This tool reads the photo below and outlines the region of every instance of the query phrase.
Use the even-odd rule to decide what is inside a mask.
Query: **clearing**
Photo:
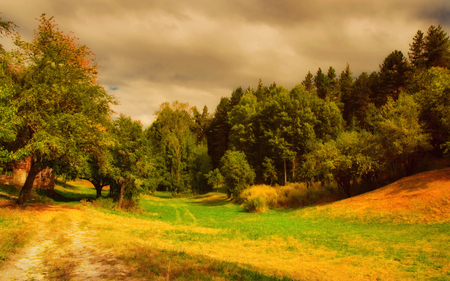
[[[336,280],[450,280],[450,168],[416,175],[363,195],[325,205],[292,210],[272,210],[263,214],[244,213],[240,206],[230,203],[224,194],[210,193],[200,196],[182,199],[165,198],[163,192],[158,196],[142,196],[140,212],[130,213],[102,208],[89,203],[58,203],[57,207],[46,204],[35,204],[18,210],[5,195],[0,200],[0,234],[13,241],[7,245],[0,240],[0,258],[7,259],[0,268],[0,280],[237,280]],[[74,184],[67,186],[73,194],[96,194],[94,189]],[[104,205],[108,204],[108,199],[102,199]],[[60,192],[66,192],[62,186]]]

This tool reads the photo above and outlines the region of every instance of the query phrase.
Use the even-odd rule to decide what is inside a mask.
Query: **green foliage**
[[[5,53],[7,60],[2,61],[2,80],[7,81],[2,88],[0,108],[8,107],[6,117],[9,124],[8,137],[0,139],[3,151],[2,155],[3,161],[13,153],[18,158],[31,155],[31,167],[28,180],[25,185],[19,198],[19,203],[24,203],[29,195],[35,175],[46,166],[52,167],[57,161],[76,165],[80,163],[84,153],[98,146],[101,133],[101,124],[108,119],[111,113],[110,106],[114,101],[97,82],[97,66],[92,54],[86,46],[81,46],[75,43],[75,38],[58,30],[52,20],[42,15],[40,19],[40,24],[32,42],[23,42],[18,35],[14,41],[19,50]],[[5,105],[4,99],[7,96],[8,101]],[[4,150],[8,151],[7,155]]]
[[[322,144],[318,144],[314,150],[305,156],[305,161],[303,167],[303,173],[305,178],[310,181],[315,181],[319,180],[324,181],[334,180],[346,195],[350,197],[357,182],[361,177],[374,172],[380,169],[377,159],[377,155],[378,147],[371,134],[364,131],[359,132],[353,131],[340,133],[335,140],[331,140]]]
[[[229,148],[229,138],[231,127],[228,114],[233,108],[235,106],[239,104],[240,100],[244,94],[243,88],[239,87],[231,94],[231,98],[223,97],[221,99],[215,110],[214,117],[211,121],[206,134],[208,145],[208,152],[211,157],[212,163],[214,168],[218,168],[222,157]],[[264,92],[264,88],[260,92]],[[257,95],[258,91],[254,94]]]
[[[434,144],[438,147],[450,139],[449,128],[450,130],[450,114],[449,110],[450,106],[450,71],[442,68],[432,68],[422,73],[420,78],[421,84],[421,88],[419,92],[415,93],[414,97],[420,105],[420,118],[425,124],[426,131],[432,135]]]
[[[133,121],[132,119],[121,114],[117,119],[112,122],[111,134],[115,139],[114,145],[109,149],[113,159],[109,171],[109,175],[112,180],[110,187],[110,193],[118,202],[119,209],[122,206],[123,200],[136,200],[140,194],[144,191],[142,187],[144,180],[147,176],[148,166],[149,164],[146,157],[146,141],[144,137],[140,121]]]
[[[396,50],[387,56],[380,67],[380,72],[379,72],[381,83],[383,86],[383,91],[382,93],[386,101],[389,96],[396,101],[401,91],[405,90],[408,81],[411,68],[408,61],[401,51]]]
[[[157,188],[165,188],[171,191],[175,194],[187,192],[192,182],[200,183],[200,186],[196,186],[198,192],[206,188],[205,184],[207,180],[203,176],[198,174],[199,170],[207,170],[207,163],[203,168],[199,162],[199,158],[206,157],[195,148],[199,138],[194,135],[190,128],[199,129],[200,124],[194,122],[189,112],[189,107],[187,103],[180,103],[176,100],[172,105],[164,102],[156,113],[157,119],[146,132],[152,154],[151,157],[155,157],[154,175],[157,179],[156,182]],[[194,150],[197,155],[190,156]],[[198,116],[196,117],[206,122],[207,121]],[[196,170],[190,173],[189,168]],[[206,111],[204,111],[204,117],[206,118]],[[198,146],[202,146],[200,142]]]
[[[228,194],[229,198],[232,194],[235,199],[237,199],[241,191],[248,187],[248,185],[252,184],[255,177],[254,171],[253,170],[248,163],[246,157],[244,153],[239,151],[234,151],[228,150],[222,158],[220,172],[224,179]]]
[[[274,162],[273,160],[266,157],[263,162],[263,174],[264,180],[268,180],[266,179],[270,178],[270,185],[272,185],[274,180],[276,181],[278,179],[277,174],[276,167],[274,166]]]
[[[188,160],[189,166],[188,165],[189,171],[190,183],[191,189],[194,194],[199,194],[206,193],[210,191],[212,185],[209,184],[207,175],[212,169],[211,159],[208,154],[207,148],[204,144],[193,148],[191,152]]]
[[[390,164],[399,163],[403,166],[407,175],[412,175],[416,170],[418,162],[421,156],[432,148],[430,142],[430,135],[425,132],[419,119],[420,107],[415,101],[413,97],[402,93],[395,103],[391,98],[380,110],[377,119],[374,123],[375,132],[377,141],[382,145],[383,161]]]
[[[216,188],[218,188],[220,184],[222,184],[224,180],[222,174],[221,174],[219,169],[215,168],[217,169],[212,170],[207,174],[205,175],[208,180],[208,184]]]

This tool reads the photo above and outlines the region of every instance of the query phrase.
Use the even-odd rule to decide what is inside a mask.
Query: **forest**
[[[261,81],[254,87],[237,87],[229,97],[222,97],[214,112],[206,107],[200,109],[182,101],[164,102],[155,113],[157,119],[146,129],[140,121],[112,111],[111,106],[119,102],[99,84],[99,67],[93,54],[87,46],[77,44],[74,35],[60,31],[53,19],[42,15],[32,42],[23,41],[12,22],[0,21],[0,36],[11,38],[17,48],[9,51],[0,46],[0,168],[5,168],[8,163],[31,156],[31,169],[17,201],[23,205],[29,198],[35,176],[46,167],[51,167],[61,179],[86,179],[95,186],[99,198],[105,185],[110,187],[110,197],[114,198],[119,208],[125,204],[134,204],[141,194],[150,194],[158,190],[170,191],[174,197],[208,193],[219,185],[226,189],[229,198],[239,201],[242,192],[253,184],[283,186],[289,183],[302,183],[309,187],[316,184],[336,186],[347,198],[362,190],[373,190],[395,180],[427,169],[427,164],[446,158],[450,144],[450,39],[441,26],[430,26],[426,32],[418,30],[410,42],[408,55],[396,50],[386,56],[377,70],[355,76],[348,64],[339,74],[333,66],[308,73],[292,90],[273,83],[267,86]]]

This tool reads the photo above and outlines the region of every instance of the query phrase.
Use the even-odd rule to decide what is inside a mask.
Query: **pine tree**
[[[314,88],[313,79],[314,78],[310,71],[308,71],[308,73],[305,77],[305,78],[301,83],[304,87],[307,92],[311,92]]]
[[[408,54],[410,60],[412,65],[418,69],[420,69],[424,68],[426,64],[426,60],[424,52],[425,52],[425,42],[424,33],[418,29],[417,33],[413,39],[413,43],[409,45],[410,47],[410,51]]]
[[[426,38],[424,42],[424,55],[426,59],[426,68],[437,67],[450,68],[450,42],[446,32],[443,31],[441,26],[436,27],[433,25],[429,27]]]

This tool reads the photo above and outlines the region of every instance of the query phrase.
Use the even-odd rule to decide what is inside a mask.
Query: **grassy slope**
[[[276,210],[263,214],[245,214],[240,207],[228,202],[223,194],[210,193],[206,195],[187,199],[171,199],[147,196],[141,199],[142,213],[132,214],[91,208],[84,209],[84,224],[98,233],[99,245],[120,255],[125,262],[136,268],[135,277],[150,276],[162,270],[167,271],[167,264],[182,280],[223,280],[224,272],[238,272],[237,280],[255,280],[254,272],[244,273],[233,264],[254,269],[270,275],[289,275],[295,279],[308,280],[346,280],[350,279],[367,280],[450,280],[450,225],[448,221],[448,191],[450,169],[425,173],[401,180],[384,188],[360,196],[326,205],[295,210]],[[83,193],[83,186],[71,191],[78,190]]]

